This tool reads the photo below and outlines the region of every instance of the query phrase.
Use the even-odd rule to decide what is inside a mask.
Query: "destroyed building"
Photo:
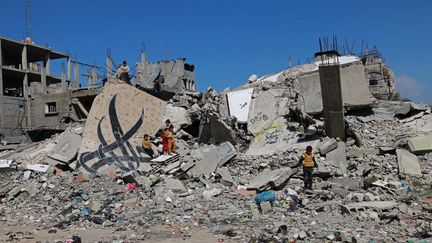
[[[204,93],[179,91],[166,102],[111,76],[90,107],[85,122],[74,123],[62,133],[39,142],[12,147],[0,146],[0,204],[1,224],[14,226],[30,224],[37,229],[24,233],[10,228],[1,240],[39,239],[49,234],[80,229],[103,231],[100,236],[86,235],[90,240],[160,241],[162,237],[190,240],[197,231],[204,229],[217,241],[250,242],[407,242],[426,242],[431,240],[432,178],[432,114],[430,105],[398,101],[389,101],[393,88],[393,82],[383,82],[382,99],[372,90],[366,62],[356,56],[342,56],[321,52],[313,63],[301,65],[258,78],[251,77],[248,83],[234,89],[219,93],[210,88]],[[314,191],[304,190],[301,170],[295,167],[307,145],[312,146],[319,167],[314,170]],[[161,139],[156,133],[169,118],[176,127],[177,154],[163,154]],[[325,116],[330,110],[343,124],[331,124],[342,129],[343,137],[328,133],[326,125],[333,122]],[[139,150],[144,133],[152,136],[151,146],[156,155],[155,159]],[[274,193],[274,202],[264,201],[257,210],[257,194],[270,191]],[[328,94],[334,84],[338,85],[335,97]],[[329,110],[328,103],[337,103],[339,109]],[[159,235],[160,226],[168,231]],[[374,80],[386,80],[385,75]]]
[[[157,78],[161,84],[161,91],[173,94],[188,91],[196,92],[195,76],[194,69],[195,71],[195,66],[186,62],[186,58],[180,58],[173,60],[166,60],[155,62],[148,62],[145,53],[142,51],[141,58],[141,62],[137,63],[137,83],[146,89],[148,92],[153,92],[154,82]]]
[[[31,136],[39,133],[44,130],[64,130],[70,122],[84,120],[94,98],[100,91],[99,89],[81,89],[79,78],[79,63],[72,61],[70,55],[31,43],[24,43],[1,37],[0,42],[0,125],[0,133],[5,143],[14,141],[13,137],[21,136],[25,131]],[[63,61],[67,63],[66,71],[57,76],[52,73],[51,67],[55,61]],[[75,76],[72,80],[72,70]],[[97,79],[93,74],[92,79]]]

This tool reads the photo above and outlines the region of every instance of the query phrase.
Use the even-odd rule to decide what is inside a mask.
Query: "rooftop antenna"
[[[25,38],[26,42],[30,42],[31,43],[30,31],[31,25],[31,6],[29,1],[27,0],[25,2]]]
[[[141,42],[141,52],[145,52],[146,51],[146,47],[144,42]]]

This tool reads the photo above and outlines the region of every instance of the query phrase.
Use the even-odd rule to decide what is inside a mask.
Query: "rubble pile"
[[[109,84],[95,101],[85,124],[74,124],[63,132],[43,141],[15,146],[4,145],[0,147],[0,220],[3,225],[32,225],[41,230],[84,228],[126,228],[141,233],[120,240],[147,240],[153,226],[162,225],[179,228],[184,238],[188,239],[194,229],[207,228],[218,238],[244,242],[292,242],[298,241],[317,242],[329,241],[368,242],[373,241],[396,242],[430,240],[432,236],[432,161],[431,106],[406,102],[387,102],[373,99],[367,107],[347,112],[345,117],[347,139],[326,137],[321,116],[304,111],[305,101],[299,79],[303,74],[314,70],[312,63],[262,78],[251,78],[251,83],[237,89],[218,93],[210,88],[204,93],[179,93],[166,103],[126,84]],[[314,191],[304,190],[301,169],[295,167],[305,148],[309,145],[313,147],[318,166],[314,171]],[[177,153],[170,155],[162,155],[161,140],[156,135],[166,118],[174,124],[177,141]],[[153,158],[139,150],[144,133],[150,134],[157,155]],[[274,191],[275,202],[263,202],[258,209],[254,197],[262,191]],[[134,109],[133,96],[142,101]],[[242,104],[235,111],[233,104]]]

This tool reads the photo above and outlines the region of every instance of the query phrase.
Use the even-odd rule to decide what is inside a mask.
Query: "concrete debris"
[[[48,153],[48,157],[57,161],[61,163],[68,163],[75,159],[77,155],[81,142],[82,126],[74,128],[69,127],[57,138],[57,142],[54,148]]]
[[[252,190],[257,190],[262,191],[270,189],[277,190],[284,187],[288,182],[290,178],[298,172],[298,169],[284,168],[274,170],[265,170],[250,180],[247,186],[247,189]]]
[[[115,236],[111,241],[160,241],[154,237],[154,228],[166,224],[170,236],[175,235],[187,241],[194,230],[204,229],[218,236],[218,241],[253,242],[294,242],[298,240],[320,242],[324,240],[362,242],[401,242],[429,237],[426,233],[432,231],[429,214],[432,210],[430,195],[432,164],[432,115],[430,106],[401,101],[388,101],[394,98],[394,74],[376,55],[352,56],[339,56],[345,132],[341,139],[329,138],[324,130],[329,121],[323,117],[319,69],[321,55],[332,55],[317,52],[317,59],[312,63],[294,67],[258,78],[252,75],[245,85],[219,93],[210,87],[203,93],[196,92],[192,66],[181,60],[167,62],[174,73],[164,77],[164,70],[160,64],[143,61],[138,64],[137,88],[114,78],[109,78],[93,102],[72,97],[73,114],[62,114],[70,123],[34,142],[22,138],[0,138],[0,223],[5,227],[30,226],[36,231],[44,230],[73,232],[81,228],[128,233],[125,237]],[[312,146],[318,166],[313,172],[313,190],[304,190],[302,169],[295,167],[307,146]],[[175,153],[163,153],[164,143],[160,134],[167,118],[174,125]],[[258,207],[253,197],[270,191],[273,196]],[[154,97],[153,82],[163,80],[161,99]],[[148,133],[154,154],[142,147],[143,135]],[[0,241],[18,241],[9,234],[8,239],[0,235]],[[26,144],[10,144],[22,141]]]
[[[189,171],[193,177],[199,177],[202,175],[208,175],[211,173],[215,172],[217,168],[222,166],[236,155],[236,151],[233,145],[229,142],[225,142],[216,147],[214,147],[201,151],[203,152],[202,156]]]
[[[221,177],[221,183],[227,186],[229,186],[233,185],[234,181],[232,177],[232,176],[227,168],[221,167],[216,169],[216,174],[219,174]]]
[[[10,168],[11,164],[12,164],[12,160],[0,160],[0,168]]]
[[[347,159],[346,161],[347,156],[346,151],[346,147],[344,142],[341,142],[337,143],[337,148],[331,151],[326,154],[326,160],[331,162],[336,167],[340,169],[343,174],[346,174],[347,172]]]
[[[167,177],[165,178],[164,179],[165,187],[169,190],[170,190],[176,193],[178,192],[179,193],[187,192],[187,190],[183,183],[180,180],[168,177]]]
[[[176,124],[177,128],[178,129],[179,129],[184,126],[191,125],[192,123],[191,119],[187,111],[184,107],[177,106],[173,106],[173,104],[167,104],[165,113],[164,117],[161,121],[160,123],[161,123],[168,119],[170,120],[172,124]]]
[[[320,142],[317,146],[318,150],[319,150],[320,154],[325,155],[331,151],[337,148],[338,146],[338,142],[333,138]]]
[[[376,201],[372,202],[363,202],[341,205],[341,210],[342,208],[343,213],[348,213],[348,214],[352,211],[356,211],[368,209],[368,208],[380,210],[388,210],[393,208],[399,205],[399,203],[394,201]]]
[[[417,137],[413,137],[408,139],[408,145],[411,152],[415,154],[421,154],[425,153],[432,152],[432,136],[421,136]]]
[[[404,149],[398,149],[396,150],[398,165],[399,172],[400,174],[413,175],[421,175],[421,171],[419,162],[417,156]]]
[[[34,165],[28,165],[27,164],[26,169],[36,171],[45,173],[46,172],[47,172],[50,166],[48,165],[36,164],[32,164]]]

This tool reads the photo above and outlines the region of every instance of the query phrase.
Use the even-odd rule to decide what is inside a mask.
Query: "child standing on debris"
[[[147,133],[146,135],[145,133],[144,138],[142,142],[142,146],[146,154],[147,154],[151,157],[153,158],[154,154],[154,152],[152,148],[152,144],[150,140],[150,137]]]
[[[297,165],[294,166],[294,168],[299,166],[302,165],[303,167],[304,187],[305,189],[309,189],[312,190],[312,177],[313,169],[318,167],[318,165],[312,152],[312,146],[307,146],[305,151],[299,160]]]
[[[168,136],[167,138],[168,132],[168,128],[164,128],[162,133],[161,140],[162,138],[163,152],[164,155],[168,154]]]
[[[169,127],[167,135],[168,143],[168,154],[172,155],[171,154],[176,152],[176,144],[174,136],[174,126],[171,124]]]

